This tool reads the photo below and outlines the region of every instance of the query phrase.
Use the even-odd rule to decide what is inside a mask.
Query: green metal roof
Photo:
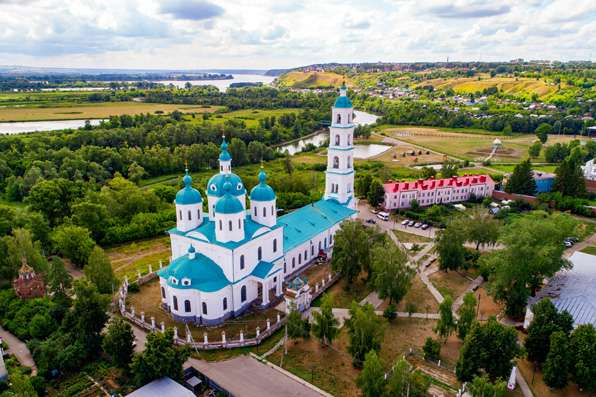
[[[358,212],[339,203],[335,200],[320,200],[311,204],[298,209],[290,213],[278,218],[278,225],[284,226],[284,251],[286,252],[307,241],[338,223],[348,218]]]
[[[191,260],[188,254],[180,257],[171,262],[169,266],[163,268],[158,271],[158,275],[166,280],[168,286],[178,289],[196,289],[205,292],[215,292],[231,284],[224,274],[221,268],[213,261],[204,255],[199,253],[194,253],[195,257]],[[191,279],[191,285],[183,285],[181,280],[185,278]],[[169,278],[173,276],[178,280],[178,284],[173,284]]]
[[[253,201],[270,201],[276,198],[275,192],[273,190],[270,186],[266,184],[266,173],[262,169],[259,174],[259,184],[254,187],[253,188],[250,193],[250,199]]]
[[[175,202],[177,204],[183,205],[198,204],[202,203],[202,198],[198,190],[191,186],[192,182],[192,178],[189,174],[187,169],[183,180],[185,187],[178,191],[176,195]]]

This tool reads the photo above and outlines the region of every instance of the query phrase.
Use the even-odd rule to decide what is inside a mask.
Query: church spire
[[[221,151],[219,156],[220,174],[231,174],[231,164],[232,158],[228,151],[228,145],[225,138],[225,134],[222,137],[222,142],[220,146]]]

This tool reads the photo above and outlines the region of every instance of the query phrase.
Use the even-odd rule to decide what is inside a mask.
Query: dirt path
[[[0,337],[8,344],[8,348],[7,353],[14,355],[17,359],[21,365],[31,368],[32,372],[31,373],[34,377],[37,373],[37,368],[30,351],[25,343],[19,339],[14,335],[0,326]]]

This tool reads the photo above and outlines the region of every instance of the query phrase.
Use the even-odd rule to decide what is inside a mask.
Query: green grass
[[[515,165],[516,164],[496,164],[495,165],[491,165],[488,167],[496,170],[509,173],[514,171]],[[533,165],[531,169],[539,171],[554,173],[556,168],[557,168],[557,165],[554,165],[550,164],[548,165]]]
[[[581,252],[592,255],[595,255],[596,257],[596,246],[590,246],[586,247],[579,252]]]
[[[259,127],[259,120],[269,117],[278,117],[284,114],[293,113],[297,113],[301,111],[301,109],[293,108],[285,108],[283,109],[246,109],[229,112],[215,113],[210,116],[208,122],[218,124],[223,123],[228,120],[235,119],[244,121],[247,127],[250,128]],[[192,118],[187,116],[185,119],[193,124],[199,124],[203,122],[203,117],[198,117]]]

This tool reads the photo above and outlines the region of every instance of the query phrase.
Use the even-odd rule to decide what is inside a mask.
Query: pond
[[[354,159],[367,159],[378,155],[390,149],[392,146],[388,145],[378,144],[368,144],[360,145],[356,144],[358,145],[354,145]]]
[[[234,83],[245,82],[254,83],[261,82],[266,85],[271,83],[275,78],[275,76],[244,74],[232,74],[233,79],[196,80],[175,80],[155,81],[155,82],[167,85],[171,84],[179,88],[184,88],[188,81],[191,85],[212,85],[216,87],[221,91],[226,91],[230,84]]]
[[[50,131],[68,129],[76,129],[84,126],[87,120],[79,119],[73,120],[62,120],[40,121],[14,122],[0,122],[0,134],[17,134],[26,132],[43,131]],[[99,125],[102,120],[98,119],[90,120],[91,125]]]

